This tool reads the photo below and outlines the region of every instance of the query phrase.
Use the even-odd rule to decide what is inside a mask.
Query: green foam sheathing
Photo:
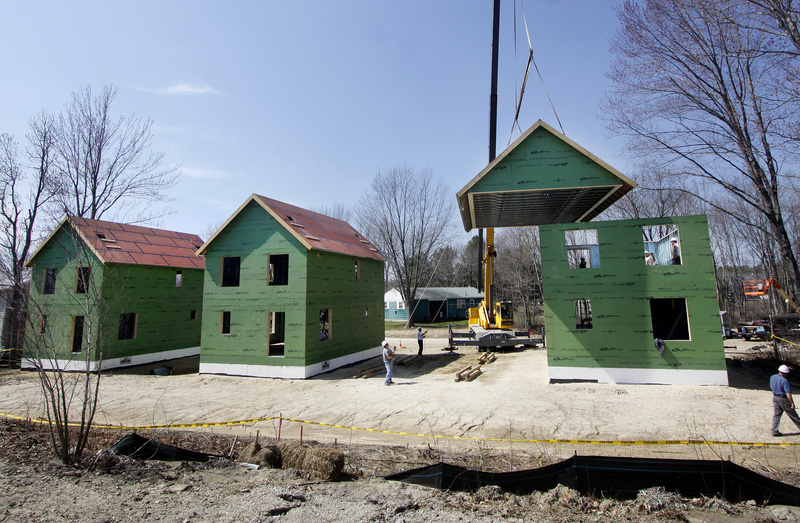
[[[469,193],[522,191],[617,185],[621,183],[619,178],[599,164],[593,159],[552,134],[541,126],[510,152],[488,173],[475,183]]]
[[[360,258],[359,280],[355,279],[355,257],[308,249],[256,202],[250,202],[216,236],[206,249],[206,261],[201,363],[278,366],[307,366],[379,346],[383,332],[383,262]],[[283,312],[285,316],[285,341],[283,356],[269,356],[269,317],[272,312]],[[269,255],[288,255],[288,285],[268,285]],[[241,257],[240,285],[236,287],[221,287],[222,257]],[[331,310],[331,338],[319,340],[319,312],[324,309]],[[222,311],[231,311],[231,334],[221,334]]]
[[[54,350],[57,359],[84,359],[84,355],[71,354],[73,320],[74,316],[85,316],[83,349],[91,349],[90,360],[121,358],[199,346],[200,342],[203,282],[203,270],[182,268],[182,287],[176,287],[177,268],[111,264],[103,265],[77,237],[62,227],[33,259],[31,301],[26,356],[32,356],[37,347],[45,353]],[[134,339],[118,340],[120,314],[137,314]],[[87,294],[76,293],[76,276],[78,267],[91,267],[92,282]],[[57,269],[54,294],[43,294],[43,277],[46,269]],[[41,315],[47,316],[46,333],[40,333]],[[197,311],[193,320],[191,311]]]
[[[693,216],[541,226],[544,306],[549,365],[563,367],[676,369],[695,370],[726,370],[707,217]],[[665,353],[661,356],[655,346],[650,303],[652,299],[684,299],[688,313],[689,339],[665,340]],[[666,226],[677,225],[683,264],[647,266],[644,259],[643,226]],[[597,230],[600,268],[570,268],[567,261],[566,230]],[[575,300],[591,300],[593,325],[591,329],[577,329],[575,315]]]

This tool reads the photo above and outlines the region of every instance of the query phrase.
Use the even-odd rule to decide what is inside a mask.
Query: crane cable
[[[435,266],[429,278],[425,288],[428,288],[441,262],[446,249],[442,248],[439,257]],[[411,312],[410,317],[413,318],[413,315],[419,305],[421,300],[415,297],[416,302]],[[453,279],[451,281],[451,287],[453,283],[454,283],[458,273],[458,269],[456,267],[456,271],[454,271]],[[436,313],[438,317],[438,314],[442,310],[442,306],[440,306]]]
[[[524,11],[522,0],[519,0],[520,9],[529,47],[529,53],[524,76],[517,104],[515,116],[512,125],[511,131],[508,142],[509,145],[512,141],[515,128],[522,134],[518,121],[525,89],[531,65],[533,64],[554,114],[562,133],[565,134],[564,129],[545,84],[542,76],[534,57],[531,40],[526,17]],[[515,64],[517,61],[517,26],[516,1],[514,4],[514,44]]]

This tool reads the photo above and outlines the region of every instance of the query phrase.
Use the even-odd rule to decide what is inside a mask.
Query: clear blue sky
[[[214,2],[198,1],[0,1],[0,131],[15,135],[22,143],[28,118],[41,109],[61,110],[72,92],[87,84],[98,90],[106,83],[118,87],[113,113],[154,119],[154,148],[165,152],[167,165],[180,165],[181,182],[172,192],[175,214],[162,219],[163,228],[198,233],[225,219],[253,192],[306,208],[336,204],[354,206],[378,170],[405,163],[417,168],[429,168],[452,189],[453,199],[441,203],[456,208],[455,193],[487,165],[492,0],[445,1],[429,0],[319,0]],[[621,140],[610,140],[598,116],[598,104],[606,89],[604,74],[609,68],[608,40],[618,25],[611,0],[523,0],[535,56],[567,135],[624,173]],[[498,155],[506,146],[528,50],[518,3],[517,62],[513,46],[513,1],[503,0],[501,26]],[[558,126],[537,76],[530,77],[519,125],[525,130],[539,119]]]

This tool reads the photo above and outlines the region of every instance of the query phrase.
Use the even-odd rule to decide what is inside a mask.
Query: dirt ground
[[[472,349],[444,352],[445,339],[427,339],[424,357],[395,367],[395,387],[385,387],[382,373],[357,379],[358,371],[379,365],[375,359],[306,380],[277,380],[194,374],[192,361],[177,362],[172,376],[114,372],[103,376],[97,423],[128,426],[209,423],[281,416],[285,418],[223,426],[138,431],[158,440],[231,457],[234,461],[210,466],[138,462],[125,458],[110,464],[102,451],[128,432],[121,430],[99,431],[87,456],[87,468],[60,466],[49,451],[46,432],[24,423],[0,422],[0,486],[5,494],[0,502],[0,521],[79,519],[83,521],[495,521],[499,519],[514,521],[798,521],[800,510],[790,507],[758,507],[752,504],[731,505],[722,500],[688,500],[666,493],[649,493],[638,501],[591,500],[565,488],[519,497],[486,487],[475,494],[449,493],[382,480],[381,475],[444,461],[487,470],[518,470],[554,463],[575,453],[673,458],[728,459],[771,477],[800,486],[800,446],[766,447],[747,444],[753,442],[800,443],[800,432],[783,420],[784,438],[770,437],[771,399],[766,380],[774,371],[770,348],[761,343],[725,340],[730,387],[709,387],[575,383],[548,384],[545,349],[504,352],[472,382],[454,382],[455,372],[476,363],[480,354]],[[295,470],[250,470],[234,464],[238,452],[251,439],[296,439],[302,438],[339,450],[345,454],[347,481],[320,483]],[[0,374],[0,414],[36,418],[44,415],[42,396],[35,373],[6,370]],[[613,445],[545,442],[551,440],[700,440],[730,443],[682,445]],[[416,354],[416,343],[405,330],[386,334],[401,356]]]

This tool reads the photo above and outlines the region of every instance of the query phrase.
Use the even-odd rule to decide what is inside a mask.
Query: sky
[[[492,0],[274,0],[227,2],[189,1],[0,1],[0,133],[9,133],[23,144],[29,118],[43,109],[60,112],[75,91],[89,85],[98,93],[105,84],[119,89],[111,111],[114,117],[135,115],[153,121],[152,149],[164,152],[164,167],[179,166],[180,182],[170,192],[172,213],[156,224],[165,229],[202,234],[227,219],[253,192],[310,210],[334,206],[354,207],[364,195],[376,173],[403,164],[430,171],[451,189],[454,218],[460,231],[455,194],[488,164]],[[617,29],[614,0],[502,0],[500,29],[497,154],[507,148],[528,52],[522,9],[526,15],[534,56],[566,135],[624,173],[623,140],[610,137],[599,115],[599,104],[608,87],[609,39]],[[532,70],[518,123],[523,131],[541,119],[559,129],[542,84]],[[518,24],[515,50],[514,5]]]

